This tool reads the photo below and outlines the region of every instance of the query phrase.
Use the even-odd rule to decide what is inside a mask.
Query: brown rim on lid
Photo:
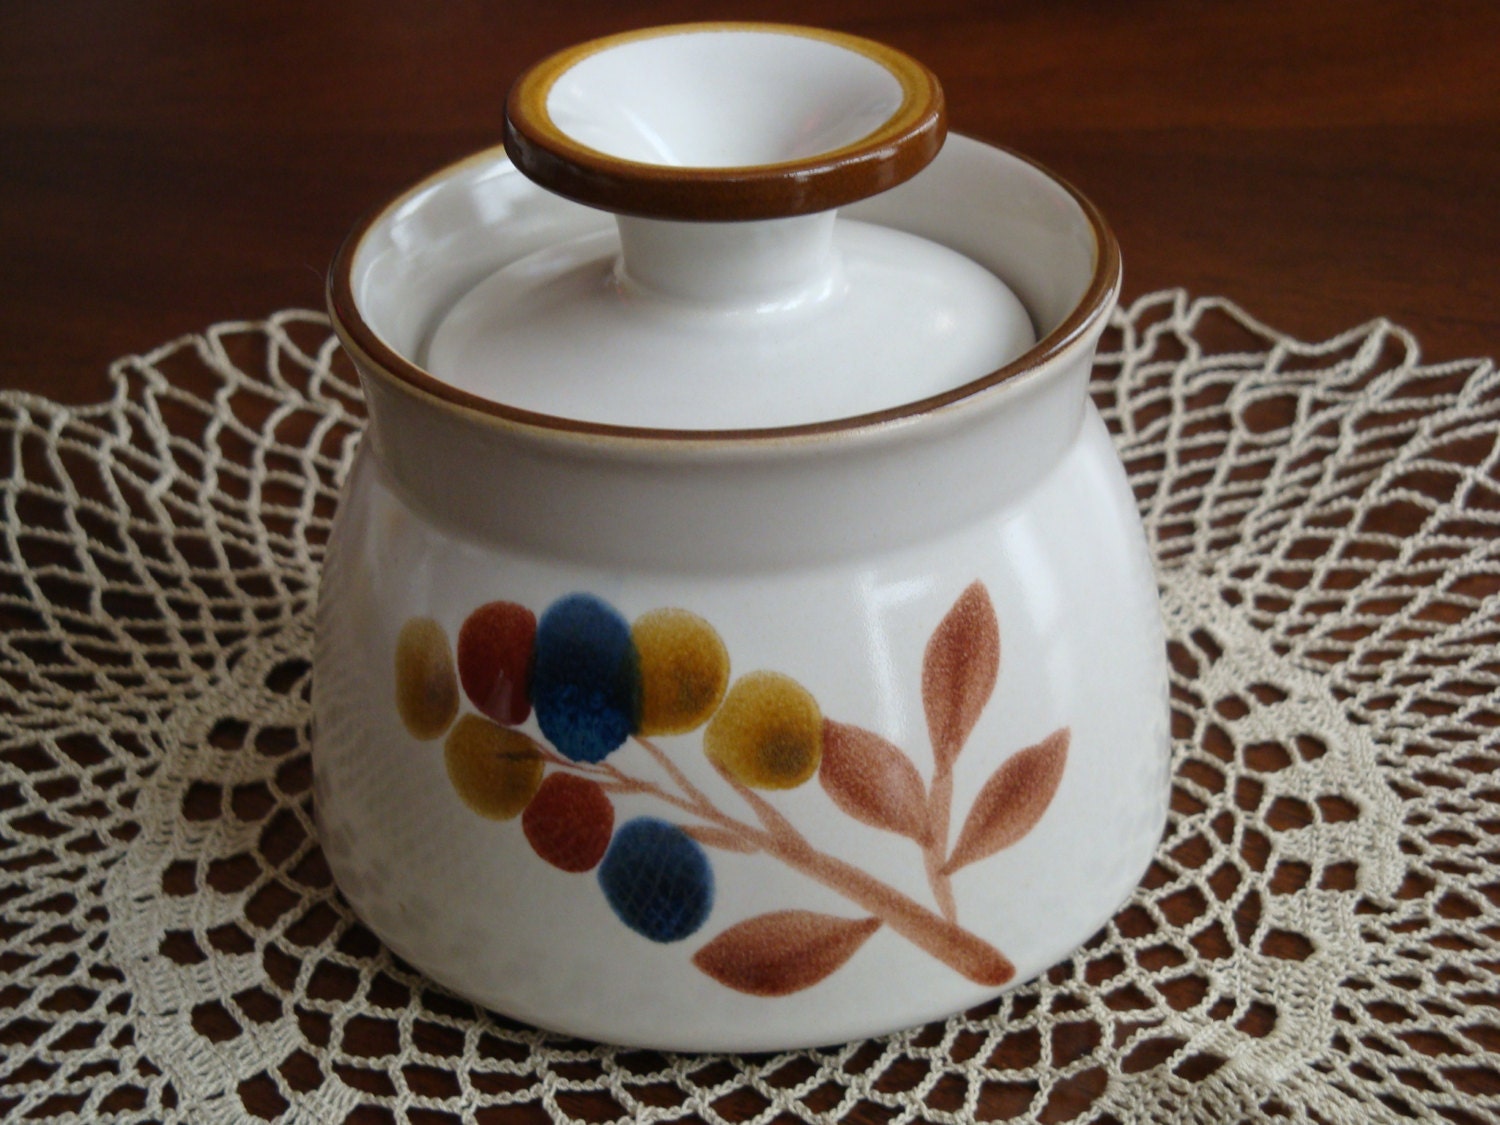
[[[676,25],[605,37],[559,52],[531,68],[512,86],[507,100],[504,139],[506,151],[518,168],[539,185],[574,201],[616,213],[662,219],[728,221],[778,218],[829,210],[888,189],[912,177],[935,157],[946,135],[946,109],[940,84],[928,69],[904,53],[858,36],[791,25],[750,22],[714,22]],[[902,103],[881,125],[856,141],[810,157],[775,163],[733,167],[687,167],[645,163],[614,156],[582,144],[557,126],[548,109],[549,96],[560,77],[586,58],[607,49],[648,38],[722,31],[772,33],[815,39],[855,52],[879,64],[901,84]]]

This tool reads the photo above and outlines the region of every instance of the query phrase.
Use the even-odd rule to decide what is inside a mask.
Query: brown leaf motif
[[[992,855],[1022,839],[1041,818],[1050,804],[1061,780],[1070,739],[1069,728],[1061,728],[1040,742],[1017,753],[1005,761],[988,780],[976,798],[957,843],[943,869],[945,875]]]
[[[723,985],[747,994],[764,997],[783,996],[808,988],[839,969],[882,924],[878,918],[849,919],[802,910],[783,910],[755,916],[724,931],[696,953],[692,961],[701,971]]]
[[[940,769],[948,770],[964,745],[996,685],[1000,662],[1000,637],[997,617],[985,586],[977,580],[962,593],[932,635],[925,650],[922,679],[923,702],[932,746]]]
[[[848,815],[871,826],[921,840],[926,832],[926,796],[924,782],[904,752],[879,735],[855,725],[825,720],[823,728],[823,753],[819,775],[822,786],[837,806]]]

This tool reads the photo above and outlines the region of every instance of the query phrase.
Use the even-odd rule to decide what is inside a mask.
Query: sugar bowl
[[[330,312],[365,389],[370,424],[336,518],[320,594],[314,667],[314,783],[322,843],[343,895],[392,950],[453,990],[509,1016],[578,1036],[663,1049],[758,1051],[843,1041],[945,1016],[1038,974],[1090,937],[1132,891],[1160,839],[1168,789],[1166,666],[1152,566],[1125,475],[1086,392],[1092,356],[1120,287],[1119,250],[1088,200],[1026,158],[948,132],[938,80],[906,55],[850,35],[765,24],[698,24],[620,35],[559,53],[522,75],[507,100],[505,144],[440,171],[375,212],[344,243],[330,275]]]

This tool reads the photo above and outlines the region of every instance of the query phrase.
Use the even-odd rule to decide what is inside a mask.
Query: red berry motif
[[[522,826],[525,836],[538,856],[563,871],[578,873],[590,870],[598,864],[608,848],[614,829],[614,809],[609,797],[596,781],[566,773],[551,773],[544,780],[522,815]]]
[[[461,627],[457,642],[458,673],[465,694],[479,711],[503,725],[513,726],[524,722],[530,714],[529,677],[537,625],[535,615],[529,610],[512,602],[496,601],[481,606],[470,614]]]

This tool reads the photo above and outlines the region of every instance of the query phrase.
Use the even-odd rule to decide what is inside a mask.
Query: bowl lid
[[[813,423],[885,409],[958,386],[1009,361],[1034,343],[1036,333],[1022,304],[995,275],[955,251],[910,234],[836,219],[834,208],[884,191],[918,173],[934,157],[946,133],[941,88],[931,73],[908,56],[857,37],[763,24],[697,24],[611,37],[562,52],[521,76],[508,99],[505,147],[521,172],[550,192],[617,215],[618,231],[556,245],[511,263],[464,295],[438,324],[422,362],[434,375],[465,391],[533,411],[604,424],[719,431]]]
[[[1098,333],[1120,287],[1117,243],[1096,208],[1067,183],[1022,155],[959,137],[930,165],[897,162],[895,175],[911,179],[846,206],[837,223],[808,205],[808,190],[765,186],[767,168],[819,186],[819,205],[837,203],[851,184],[883,184],[862,155],[883,143],[919,155],[943,137],[941,92],[919,64],[884,66],[896,53],[848,36],[771,25],[716,24],[657,29],[575,49],[534,68],[551,90],[565,87],[576,67],[561,63],[609,55],[608,48],[675,40],[695,46],[764,37],[845,51],[856,62],[846,90],[864,90],[834,114],[813,115],[804,133],[825,138],[818,145],[764,150],[767,136],[796,139],[797,130],[759,128],[760,153],[711,156],[703,128],[674,125],[675,135],[698,138],[700,166],[675,167],[659,152],[628,149],[624,140],[567,141],[600,154],[605,172],[553,186],[581,197],[592,184],[614,181],[609,190],[660,193],[722,216],[689,220],[656,213],[606,213],[537,185],[499,148],[474,154],[418,182],[366,217],[347,237],[329,272],[328,300],[335,327],[366,381],[491,428],[587,448],[765,446],[842,434],[874,436],[970,403],[994,402],[992,391],[1055,370]],[[632,270],[607,276],[620,294],[662,299],[690,318],[729,293],[757,315],[784,302],[762,299],[765,288],[785,284],[787,265],[821,264],[851,224],[845,216],[948,249],[1012,287],[1041,340],[1012,359],[999,356],[951,382],[902,384],[893,398],[814,405],[801,388],[834,382],[877,385],[868,368],[895,353],[890,325],[911,301],[849,338],[875,345],[835,354],[784,395],[754,385],[746,398],[804,404],[789,415],[637,417],[611,408],[589,415],[555,403],[518,404],[505,388],[464,387],[430,366],[432,344],[465,295],[532,252],[565,252],[564,242],[618,227],[620,254],[633,245]],[[592,366],[617,377],[602,384],[618,402],[635,403],[656,367],[622,373],[613,352],[594,350]],[[550,92],[541,102],[552,128],[566,138],[583,127]],[[794,80],[768,64],[774,53],[749,51],[762,81],[780,89]],[[922,370],[934,357],[963,350],[922,345],[900,371]],[[517,349],[507,346],[483,367],[515,373]],[[752,317],[732,305],[702,319],[718,324]],[[751,218],[721,217],[747,197],[757,199]],[[746,357],[758,350],[742,340],[717,354]],[[839,114],[865,125],[840,133],[829,123]],[[739,242],[746,255],[722,255],[714,241]],[[730,72],[716,57],[704,70],[716,81]],[[784,214],[765,217],[766,198],[779,196]],[[713,358],[697,365],[700,374],[723,375]],[[876,81],[857,73],[870,65],[888,77]],[[513,100],[526,103],[527,73]],[[842,179],[827,169],[862,168]],[[896,344],[919,336],[896,332]]]

